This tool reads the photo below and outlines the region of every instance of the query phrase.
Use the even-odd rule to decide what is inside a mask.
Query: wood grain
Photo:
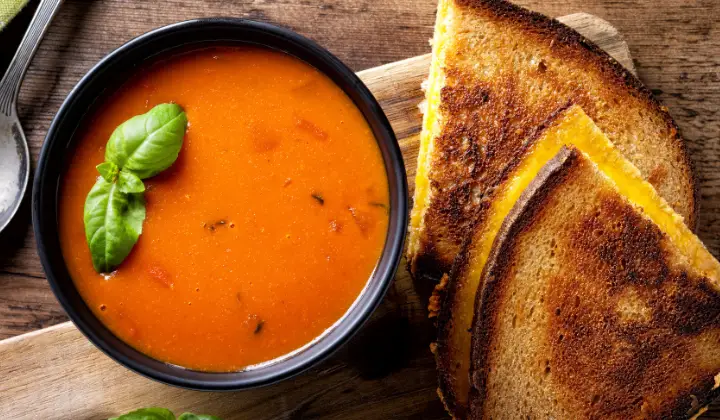
[[[405,270],[401,268],[387,297],[366,328],[336,355],[309,372],[274,386],[241,393],[201,393],[164,386],[141,377],[118,365],[97,350],[69,323],[6,340],[0,346],[0,418],[103,418],[141,406],[156,405],[168,406],[175,411],[192,410],[217,414],[226,418],[292,418],[315,417],[351,419],[398,418],[447,418],[435,393],[436,381],[435,365],[428,348],[434,334],[425,309],[428,285],[414,285]],[[427,74],[430,58],[427,54],[358,73],[381,103],[397,134],[406,162],[411,188],[415,169],[421,118],[417,106],[423,96],[419,86]],[[13,331],[23,330],[26,318],[12,320],[18,306],[38,316],[33,328],[56,320],[49,295],[42,289],[43,275],[28,264],[20,274],[5,274],[16,286],[0,287],[0,296],[12,295],[18,297],[0,316]],[[611,25],[586,15],[575,15],[565,20],[612,53],[625,66],[632,68],[627,46]],[[29,262],[29,255],[17,255],[14,268]],[[25,285],[25,290],[16,290],[17,285]]]

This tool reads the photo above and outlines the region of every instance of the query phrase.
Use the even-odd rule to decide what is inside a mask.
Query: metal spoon
[[[16,104],[20,86],[24,75],[41,39],[63,0],[41,0],[36,12],[24,37],[4,76],[0,82],[0,233],[7,226],[17,211],[27,188],[30,170],[30,162],[28,145],[17,115]]]

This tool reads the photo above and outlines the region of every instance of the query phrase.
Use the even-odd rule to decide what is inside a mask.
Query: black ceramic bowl
[[[159,381],[187,388],[207,390],[234,390],[269,384],[292,376],[312,366],[328,356],[351,337],[369,317],[381,300],[394,276],[401,256],[407,225],[407,186],[403,160],[391,126],[374,97],[350,69],[330,53],[312,41],[289,30],[268,24],[238,19],[214,18],[182,22],[155,30],[132,40],[105,57],[83,77],[66,99],[52,122],[43,147],[35,177],[32,198],[32,217],[39,254],[50,284],[56,296],[76,326],[99,348],[115,360],[138,373]],[[98,100],[120,86],[138,66],[159,56],[198,47],[237,44],[253,44],[280,50],[303,60],[330,77],[354,102],[363,114],[372,129],[383,157],[390,189],[390,222],[385,244],[380,260],[366,287],[345,315],[332,327],[308,345],[288,355],[243,371],[228,373],[211,373],[190,370],[156,360],[139,352],[116,337],[96,318],[78,293],[68,272],[61,252],[58,234],[58,207],[59,183],[73,148],[74,133]]]

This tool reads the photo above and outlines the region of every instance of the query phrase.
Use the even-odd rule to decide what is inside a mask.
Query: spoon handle
[[[0,113],[10,116],[14,111],[19,90],[22,79],[35,52],[41,39],[63,0],[41,0],[34,16],[4,76],[0,82]]]

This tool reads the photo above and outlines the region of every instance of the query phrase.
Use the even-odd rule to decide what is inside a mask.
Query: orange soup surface
[[[193,369],[212,371],[233,371],[286,354],[313,340],[341,318],[361,292],[376,266],[384,245],[388,222],[389,199],[384,164],[371,129],[351,100],[329,78],[307,64],[283,53],[259,48],[229,47],[199,50],[175,56],[143,69],[106,101],[86,123],[62,183],[60,207],[60,238],[64,257],[79,292],[97,317],[126,343],[157,359]],[[171,168],[145,181],[146,216],[141,237],[126,260],[109,276],[94,271],[84,231],[83,212],[85,198],[99,175],[94,166],[104,161],[105,146],[113,130],[124,121],[164,102],[176,102],[186,110],[189,125],[179,157]]]

